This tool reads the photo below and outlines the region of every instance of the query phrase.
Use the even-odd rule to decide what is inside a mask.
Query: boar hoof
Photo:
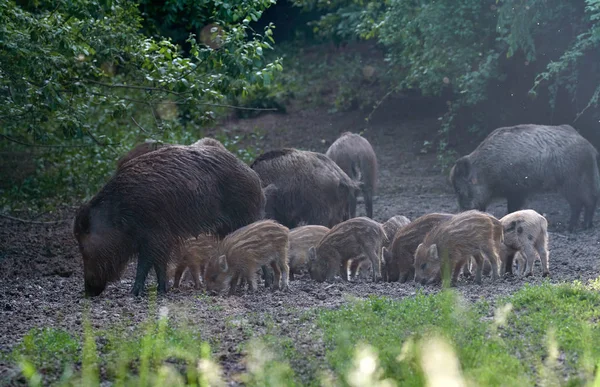
[[[525,277],[529,277],[533,275],[533,274],[531,271],[527,273],[526,272]]]
[[[544,273],[543,271],[542,277],[549,277],[550,275],[551,274],[547,271],[545,271]]]

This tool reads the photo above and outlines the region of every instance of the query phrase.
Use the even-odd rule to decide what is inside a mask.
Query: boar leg
[[[365,259],[361,256],[350,260],[350,279],[355,280],[358,276],[361,266],[362,260]]]
[[[352,195],[349,199],[348,202],[350,219],[351,219],[356,217],[356,213],[357,201],[356,195]]]
[[[453,268],[451,280],[451,286],[454,287],[457,285],[458,277],[462,268],[472,259],[468,258],[466,262],[464,261],[460,261],[455,264]]]
[[[192,275],[193,280],[194,284],[194,288],[198,291],[201,287],[199,279],[200,273],[200,269],[197,264],[191,264],[189,267],[190,272]]]
[[[466,278],[470,278],[472,274],[471,272],[472,264],[472,259],[470,256],[466,261],[466,262],[463,266],[463,276]]]
[[[548,252],[547,241],[545,237],[544,236],[543,240],[538,243],[537,243],[535,247],[539,255],[542,264],[543,272],[542,276],[544,277],[549,276],[549,256]]]
[[[513,273],[513,263],[515,256],[516,252],[512,250],[508,251],[505,256],[501,266],[502,266],[501,275],[507,274],[512,275]]]
[[[595,211],[597,203],[597,199],[592,199],[590,204],[585,205],[584,208],[584,226],[586,229],[594,227],[593,226],[593,218]]]
[[[167,269],[166,267],[167,265],[161,262],[155,262],[153,266],[157,277],[157,289],[158,293],[166,293],[167,287]]]
[[[280,261],[278,261],[279,269],[280,267],[281,277],[281,290],[286,290],[288,289],[289,279],[289,274],[290,270],[289,266],[286,261],[288,260],[285,258]]]
[[[373,216],[373,195],[372,190],[363,185],[363,197],[365,204],[366,211],[367,217],[371,218],[372,220]]]
[[[272,261],[270,265],[273,270],[274,274],[273,288],[274,290],[281,289],[281,278],[282,272],[276,261]]]
[[[532,276],[533,274],[533,268],[536,257],[536,252],[535,252],[531,243],[526,243],[521,253],[524,257],[526,261],[526,265],[525,276]]]
[[[272,286],[274,280],[273,276],[273,272],[270,270],[268,265],[262,265],[261,267],[263,275],[264,282],[265,284],[265,288],[268,288]]]
[[[478,254],[473,257],[477,265],[474,282],[480,285],[482,282],[482,271],[483,273],[484,260],[480,253]]]
[[[174,276],[173,288],[179,288],[182,276],[186,268],[186,265],[182,264],[178,264],[180,265],[177,265],[176,270]]]
[[[581,212],[583,205],[580,200],[568,196],[567,199],[569,203],[570,207],[570,213],[571,211],[570,219],[568,227],[568,232],[573,232],[576,228],[578,224]]]
[[[499,261],[500,261],[497,250],[492,246],[483,246],[482,251],[489,263],[491,267],[491,275],[492,281],[496,281],[499,276]],[[484,262],[483,261],[485,267],[485,260]]]
[[[366,253],[366,254],[371,263],[372,269],[372,278],[373,282],[376,282],[381,279],[380,262],[380,257],[375,251],[369,250]]]
[[[294,271],[290,269],[289,272],[289,279],[290,281],[294,281]]]

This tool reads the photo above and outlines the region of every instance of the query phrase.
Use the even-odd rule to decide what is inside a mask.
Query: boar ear
[[[428,254],[431,259],[438,260],[439,258],[438,254],[437,245],[436,244],[432,244],[429,248],[428,250]]]
[[[228,270],[228,266],[225,254],[218,257],[218,264],[221,271],[225,272]]]
[[[308,251],[308,257],[309,261],[316,261],[317,257],[316,256],[316,250],[314,246],[311,246]]]

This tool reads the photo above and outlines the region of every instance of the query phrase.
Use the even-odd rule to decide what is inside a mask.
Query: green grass
[[[246,371],[234,378],[249,386],[424,386],[428,380],[444,371],[454,371],[450,378],[461,379],[470,385],[493,386],[600,386],[600,376],[595,375],[600,358],[600,279],[585,285],[579,283],[556,285],[526,286],[511,296],[497,299],[494,306],[483,300],[473,303],[466,302],[455,290],[446,290],[434,295],[420,295],[402,300],[394,300],[383,297],[371,297],[366,300],[352,300],[337,310],[316,309],[291,313],[303,324],[287,328],[304,330],[293,334],[267,314],[235,316],[226,321],[226,330],[244,330],[244,335],[236,350],[244,356]],[[165,317],[165,310],[157,313],[151,298],[149,316],[164,316],[150,318],[133,329],[127,323],[94,332],[85,317],[83,338],[65,331],[49,328],[33,329],[5,360],[19,366],[30,385],[98,385],[99,380],[112,382],[117,386],[144,385],[219,385],[223,375],[219,365],[212,359],[211,344],[217,338],[203,337],[197,327],[178,325]],[[325,341],[325,359],[319,356],[324,352],[301,343]]]
[[[324,330],[328,349],[327,359],[330,366],[343,384],[347,385],[358,343],[367,344],[375,350],[382,372],[381,378],[389,378],[404,386],[422,386],[425,382],[421,356],[430,357],[430,353],[421,353],[423,340],[432,337],[440,337],[448,342],[456,353],[464,379],[484,386],[529,386],[541,381],[553,382],[545,385],[582,386],[593,382],[594,366],[600,358],[600,331],[597,322],[600,317],[600,293],[592,287],[575,284],[557,286],[546,284],[537,287],[527,286],[512,296],[498,301],[502,311],[493,312],[489,305],[482,301],[469,306],[453,291],[445,291],[433,296],[418,295],[411,299],[399,301],[378,297],[355,303],[334,311],[322,311],[318,322]],[[403,351],[402,361],[397,359]]]

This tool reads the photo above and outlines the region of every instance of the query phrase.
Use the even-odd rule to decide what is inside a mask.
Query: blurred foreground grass
[[[298,327],[283,333],[272,323],[266,335],[249,335],[249,340],[240,344],[245,372],[235,376],[235,380],[250,386],[290,386],[303,385],[326,386],[529,386],[600,386],[597,369],[600,359],[600,279],[586,284],[579,283],[556,285],[526,286],[512,296],[496,300],[495,308],[483,299],[474,303],[466,302],[455,290],[446,290],[434,295],[419,294],[401,301],[380,297],[351,301],[338,310],[310,310]],[[83,338],[54,328],[34,328],[12,352],[3,356],[8,362],[19,366],[30,385],[99,385],[100,381],[119,386],[140,385],[181,385],[214,386],[225,385],[223,370],[213,356],[208,340],[217,345],[219,338],[204,337],[196,328],[175,326],[168,316],[168,309],[148,313],[153,317],[133,329],[121,326],[94,331],[86,321]],[[296,330],[314,330],[315,342],[322,337],[326,362],[298,343]]]

